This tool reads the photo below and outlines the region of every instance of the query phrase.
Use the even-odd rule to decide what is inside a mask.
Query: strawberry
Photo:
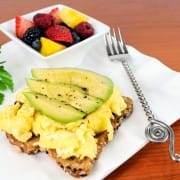
[[[72,35],[70,31],[67,27],[60,25],[56,25],[49,27],[45,32],[45,36],[50,39],[54,41],[58,41],[59,42],[71,44],[73,43],[73,39]]]
[[[16,30],[16,36],[21,39],[28,28],[35,26],[34,25],[32,21],[27,20],[20,16],[16,16],[15,20]]]
[[[54,8],[54,10],[53,8],[49,14],[53,17],[53,20],[54,24],[60,24],[62,21],[60,16],[60,12],[59,8]]]

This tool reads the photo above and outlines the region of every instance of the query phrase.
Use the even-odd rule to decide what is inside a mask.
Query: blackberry
[[[37,39],[41,39],[40,38],[42,35],[42,30],[40,28],[36,27],[32,27],[28,28],[24,35],[22,39],[26,44],[31,45],[33,44],[31,43]]]

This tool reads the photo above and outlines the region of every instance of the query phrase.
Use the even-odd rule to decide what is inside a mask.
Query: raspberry
[[[33,19],[35,26],[37,26],[43,29],[45,29],[52,25],[53,21],[53,17],[49,14],[41,13],[36,14],[33,18]]]
[[[54,41],[56,41],[64,43],[72,44],[73,42],[73,38],[71,32],[67,27],[60,25],[55,25],[50,27],[46,30],[45,35],[46,37]]]
[[[90,23],[86,22],[83,22],[81,23],[75,27],[75,30],[79,35],[82,39],[85,39],[93,35],[94,33],[94,29]]]

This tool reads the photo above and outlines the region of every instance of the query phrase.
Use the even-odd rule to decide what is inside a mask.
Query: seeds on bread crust
[[[14,138],[14,136],[10,134],[6,133],[6,135],[10,143],[18,147],[19,147],[20,150],[25,153],[30,154],[35,154],[41,151],[39,146],[34,144],[37,142],[38,142],[39,138],[39,137],[34,136],[29,140],[26,142],[21,142]]]

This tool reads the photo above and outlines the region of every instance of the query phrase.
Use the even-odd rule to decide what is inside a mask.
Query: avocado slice
[[[68,123],[76,121],[82,119],[86,114],[63,102],[57,100],[51,99],[43,95],[38,94],[33,92],[24,92],[25,97],[26,97],[34,108],[38,111],[52,119],[59,122],[64,123]]]
[[[105,101],[110,97],[113,91],[113,84],[112,80],[107,77],[91,71],[87,70],[80,69],[74,68],[42,68],[34,68],[36,69],[32,69],[32,76],[36,79],[40,80],[44,80],[53,83],[64,83],[76,85],[82,88],[88,92],[86,93],[92,96],[97,97]]]
[[[49,98],[53,98],[58,100],[63,101],[68,104],[69,104],[77,109],[78,109],[88,114],[94,111],[99,107],[102,105],[103,101],[100,99],[89,95],[81,88],[77,86],[70,84],[58,83],[58,84],[46,82],[47,81],[42,81],[38,80],[28,79],[27,82],[29,88],[33,91],[37,93],[45,95],[49,97]]]

